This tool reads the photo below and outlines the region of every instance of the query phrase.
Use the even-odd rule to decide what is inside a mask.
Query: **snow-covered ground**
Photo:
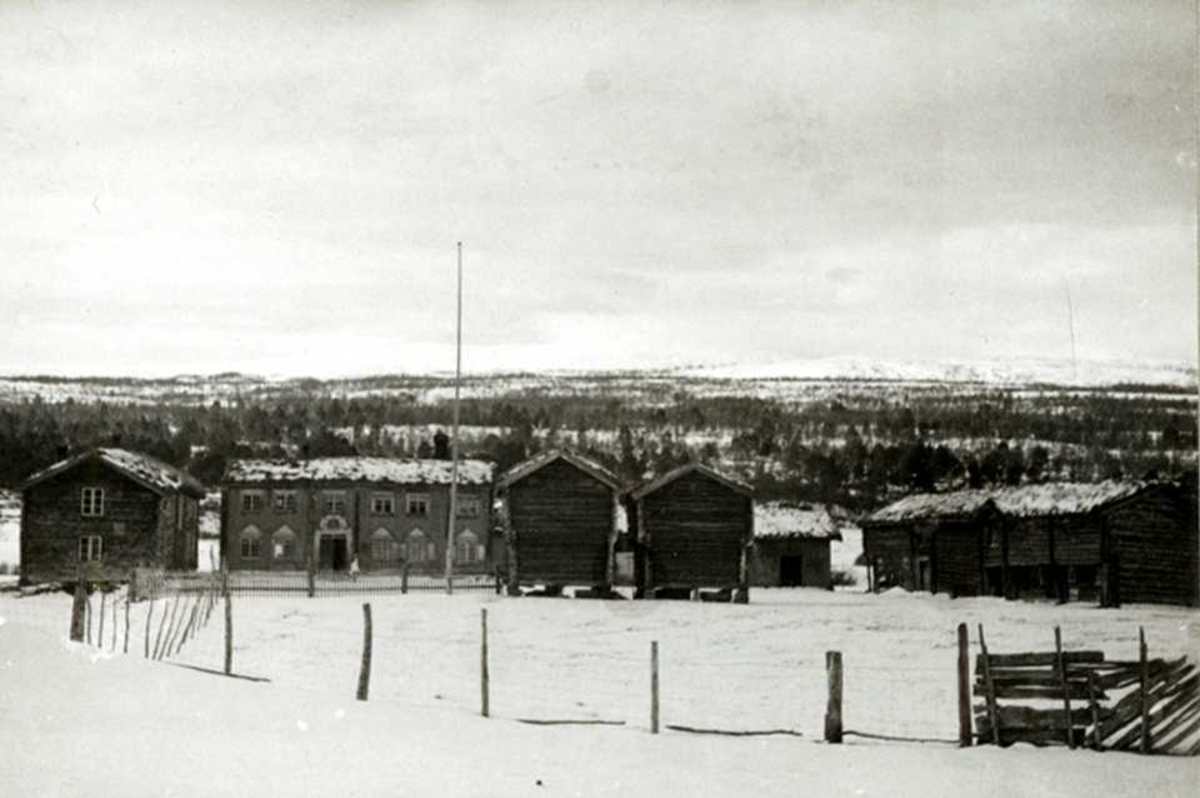
[[[140,656],[147,603],[132,606],[131,657],[109,656],[63,642],[70,598],[63,594],[0,598],[0,751],[22,753],[0,757],[0,783],[9,794],[325,795],[722,795],[1005,795],[1195,795],[1200,760],[1030,748],[957,750],[952,744],[885,744],[851,738],[841,747],[819,744],[825,697],[824,651],[842,650],[846,661],[846,727],[862,731],[954,739],[954,628],[957,621],[984,622],[990,646],[997,651],[1052,648],[1054,623],[1061,623],[1068,648],[1099,647],[1116,656],[1133,656],[1139,624],[1145,626],[1153,655],[1197,652],[1199,613],[1182,609],[1133,607],[1118,611],[909,595],[874,596],[806,590],[757,590],[750,606],[507,598],[476,594],[373,596],[374,653],[370,703],[354,702],[361,637],[361,601],[353,599],[234,599],[235,672],[271,678],[271,684],[247,683],[146,662]],[[648,733],[649,640],[660,641],[664,724],[740,729],[787,728],[804,736],[740,738]],[[222,628],[219,612],[176,660],[212,669],[222,665]],[[492,720],[478,719],[480,608],[489,611]],[[623,727],[527,726],[516,718],[624,720]]]
[[[319,692],[226,679],[131,658],[107,657],[44,632],[9,623],[0,627],[0,703],[6,714],[0,729],[0,780],[6,794],[72,796],[121,795],[224,796],[265,795],[622,796],[836,795],[903,796],[1192,796],[1199,771],[1195,759],[1152,758],[1081,751],[977,748],[963,751],[947,746],[819,745],[792,738],[726,738],[667,733],[655,736],[629,728],[535,727],[500,719],[487,720],[449,709],[416,707],[373,695],[369,703],[354,702],[349,691]]]

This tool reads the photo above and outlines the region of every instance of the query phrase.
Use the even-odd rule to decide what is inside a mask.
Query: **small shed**
[[[748,557],[754,530],[753,488],[699,463],[690,463],[649,481],[629,493],[626,500],[630,526],[636,541],[636,578],[639,596],[653,597],[662,589],[695,591],[706,587],[730,591],[735,601],[748,601],[749,570]]]
[[[21,579],[24,583],[74,580],[83,565],[92,581],[126,581],[134,567],[154,567],[179,570],[195,570],[198,556],[199,501],[205,494],[202,484],[187,473],[147,455],[118,448],[96,448],[64,460],[29,477],[22,486]]]
[[[497,492],[503,503],[509,593],[519,592],[520,586],[542,585],[555,590],[568,585],[608,589],[615,581],[614,549],[617,537],[616,514],[622,485],[618,477],[588,458],[567,451],[553,450],[538,455],[506,471],[497,482]]]
[[[816,587],[832,589],[830,542],[842,540],[839,526],[827,507],[818,504],[771,502],[756,505],[754,513],[754,543],[750,559],[750,582],[752,586],[773,587]]]

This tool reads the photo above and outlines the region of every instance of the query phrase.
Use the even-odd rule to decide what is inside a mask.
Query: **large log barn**
[[[909,496],[874,513],[862,523],[871,587],[877,591],[892,587],[955,594],[1094,601],[1110,607],[1125,601],[1193,605],[1198,604],[1198,542],[1193,491],[1174,483],[1111,481],[1093,484],[1059,483]]]
[[[126,581],[134,567],[153,567],[178,570],[194,570],[198,562],[198,502],[204,495],[203,485],[186,473],[149,456],[117,448],[97,448],[64,460],[28,478],[22,486],[22,518],[20,543],[21,583],[76,580],[82,566],[91,581]]]
[[[728,591],[736,602],[748,602],[748,559],[754,528],[753,488],[699,463],[689,463],[646,483],[627,494],[626,503],[630,528],[636,541],[635,574],[638,596],[653,598],[661,591],[697,591],[701,588],[717,588],[720,592]]]
[[[595,462],[573,453],[555,450],[543,453],[515,466],[497,480],[497,491],[503,502],[506,515],[507,567],[508,590],[512,594],[519,593],[521,586],[539,585],[553,593],[568,585],[608,590],[615,581],[614,548],[617,536],[616,519],[621,483],[616,476]]]
[[[413,573],[440,573],[444,567],[452,464],[449,460],[364,457],[334,457],[303,460],[238,459],[230,463],[222,482],[221,561],[232,570],[300,570],[347,571],[356,557],[361,571],[398,571],[407,566]],[[457,506],[454,528],[454,569],[460,574],[492,573],[490,521],[493,466],[485,461],[467,460],[459,462]]]

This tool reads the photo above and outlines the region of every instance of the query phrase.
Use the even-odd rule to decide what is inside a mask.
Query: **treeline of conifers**
[[[1186,395],[981,390],[975,393],[923,391],[864,394],[801,402],[752,397],[703,397],[680,391],[654,404],[607,396],[502,396],[465,399],[461,406],[462,455],[493,460],[501,470],[547,447],[566,446],[593,457],[630,481],[695,459],[730,470],[755,485],[760,497],[831,502],[866,510],[903,491],[1064,479],[1175,477],[1196,466],[1196,399]],[[345,398],[312,395],[292,398],[242,399],[200,405],[168,402],[152,405],[30,401],[0,406],[0,485],[14,487],[33,472],[93,445],[116,445],[141,451],[186,469],[210,486],[218,482],[228,460],[237,457],[365,455],[449,457],[450,404],[419,402],[410,395]]]

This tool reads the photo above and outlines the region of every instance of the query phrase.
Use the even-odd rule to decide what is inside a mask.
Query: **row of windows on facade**
[[[410,532],[403,546],[386,530],[378,529],[370,538],[370,550],[372,562],[398,562],[402,559],[412,562],[429,562],[437,560],[437,545],[420,529]],[[455,561],[463,563],[482,562],[486,557],[485,548],[474,533],[464,530],[457,535],[455,547]],[[296,555],[296,534],[286,526],[276,531],[271,537],[271,555],[273,559],[294,560]],[[252,525],[243,531],[240,538],[240,554],[242,559],[260,559],[262,555],[262,533]]]
[[[298,512],[298,492],[293,490],[273,490],[271,494],[274,512],[282,514],[293,514]],[[345,493],[327,491],[322,493],[321,504],[324,515],[345,515],[347,505]],[[405,498],[406,514],[412,516],[428,516],[430,499],[428,493],[406,493]],[[241,491],[241,510],[246,514],[262,512],[266,505],[265,491]],[[371,515],[395,515],[395,496],[391,493],[372,493],[371,498]],[[456,516],[460,518],[478,518],[481,513],[481,503],[478,496],[460,496],[457,500]]]

